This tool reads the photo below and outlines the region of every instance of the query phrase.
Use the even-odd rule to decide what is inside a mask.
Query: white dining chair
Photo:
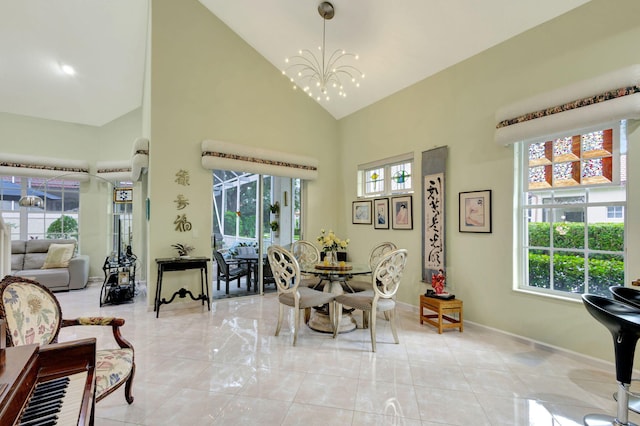
[[[297,342],[297,337],[300,326],[300,310],[305,311],[305,322],[309,321],[308,320],[311,308],[328,304],[333,302],[334,294],[300,286],[301,280],[299,264],[292,253],[277,245],[272,245],[267,249],[268,258],[278,291],[279,311],[278,319],[275,336],[278,336],[281,329],[284,313],[284,306],[288,306],[294,309],[294,321],[293,326],[294,330],[293,347]],[[335,324],[333,318],[331,318],[331,324]]]
[[[392,251],[397,249],[397,246],[391,242],[382,242],[371,249],[369,257],[369,263],[372,273],[383,256]],[[368,280],[366,276],[360,276],[359,279],[355,279],[347,281],[348,287],[354,292],[372,290],[370,276]]]
[[[299,240],[292,243],[291,247],[291,251],[299,264],[305,265],[312,265],[320,263],[320,250],[312,243],[305,240]],[[300,286],[309,287],[318,290],[322,290],[324,286],[322,283],[323,280],[311,274],[306,274],[301,272],[301,281]]]
[[[376,353],[376,318],[378,312],[389,312],[389,320],[395,344],[399,343],[396,327],[396,315],[395,311],[396,303],[394,298],[402,279],[404,269],[406,265],[407,249],[398,249],[384,255],[377,265],[371,278],[371,290],[354,293],[347,293],[334,297],[334,339],[336,336],[342,314],[343,305],[355,309],[362,310],[368,321],[371,337],[372,351]]]

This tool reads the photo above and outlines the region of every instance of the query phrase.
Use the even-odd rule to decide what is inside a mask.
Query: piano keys
[[[5,349],[5,365],[0,367],[0,425],[54,425],[58,426],[77,425],[93,425],[93,414],[95,402],[95,357],[96,343],[95,339],[83,339],[77,341],[48,345],[41,347],[34,345],[19,346]]]

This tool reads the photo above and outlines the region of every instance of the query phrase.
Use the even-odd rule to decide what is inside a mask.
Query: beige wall
[[[154,0],[152,6],[151,81],[150,111],[151,117],[151,149],[149,175],[149,194],[151,202],[151,218],[149,224],[149,294],[155,294],[155,258],[175,256],[174,243],[187,243],[197,248],[193,254],[211,256],[212,210],[212,173],[201,166],[201,140],[212,139],[294,153],[319,158],[319,178],[305,185],[305,207],[310,213],[304,230],[314,233],[322,227],[336,227],[343,207],[342,201],[338,194],[341,187],[341,172],[336,163],[338,123],[315,102],[290,89],[288,81],[274,67],[258,54],[196,0]],[[194,274],[166,274],[163,285],[163,297],[168,298],[182,286],[199,292],[199,276]],[[190,200],[190,206],[183,211],[192,225],[191,232],[177,232],[173,223],[178,213],[174,201],[179,193]],[[183,187],[174,182],[176,173],[181,169],[190,172],[191,186]]]
[[[100,127],[74,124],[4,113],[0,113],[0,152],[23,155],[88,161],[94,174],[96,161],[119,160],[130,159],[134,139],[141,135],[142,110],[139,108]],[[107,234],[110,227],[110,220],[108,216],[110,212],[111,192],[105,183],[94,179],[81,185],[81,209],[79,216],[81,231],[79,242],[79,248],[82,253],[90,256],[90,276],[102,278],[103,273],[101,268],[105,258],[111,251],[111,244]]]
[[[495,124],[494,115],[498,108],[518,100],[640,61],[638,16],[640,3],[632,0],[613,2],[596,0],[577,10],[532,30],[444,71],[340,121],[342,174],[354,177],[358,164],[413,150],[416,160],[415,178],[419,174],[421,153],[437,146],[449,146],[446,191],[446,230],[448,286],[465,303],[465,319],[577,352],[608,359],[613,358],[610,334],[589,316],[580,302],[559,300],[513,292],[513,148],[498,146],[493,142]],[[407,274],[398,298],[415,306],[428,285],[420,282],[421,216],[420,189],[414,196],[414,231],[373,231],[368,227],[347,224],[346,229],[356,253],[363,253],[376,241],[391,240],[409,249],[410,257]],[[489,234],[463,234],[458,232],[458,192],[486,189],[493,190],[493,232]],[[640,249],[637,212],[640,189],[633,165],[640,161],[640,131],[631,125],[629,158],[628,271],[629,279],[640,276],[636,260]],[[354,178],[345,180],[347,187],[342,196],[345,204],[356,197]],[[341,217],[348,219],[347,209]]]

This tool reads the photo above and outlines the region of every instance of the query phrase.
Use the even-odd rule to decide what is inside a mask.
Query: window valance
[[[526,99],[502,108],[496,112],[496,123],[495,142],[502,145],[538,138],[543,138],[560,133],[620,120],[640,118],[640,65],[634,65],[592,78]]]
[[[317,178],[318,168],[318,161],[314,158],[293,154],[263,149],[226,142],[210,140],[203,140],[202,145],[202,166],[206,169],[229,170],[276,176],[305,179],[309,180]]]
[[[148,168],[149,158],[149,140],[145,138],[138,138],[134,141],[131,159],[118,161],[104,161],[96,163],[97,171],[97,175],[111,181],[136,181],[140,179],[143,171]]]
[[[59,176],[63,174],[73,173],[78,175],[74,179],[80,181],[85,181],[89,180],[89,163],[85,161],[55,158],[7,154],[2,153],[0,156],[0,174],[4,175],[23,176],[49,178]]]

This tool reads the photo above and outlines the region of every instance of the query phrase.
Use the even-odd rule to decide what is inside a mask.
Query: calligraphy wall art
[[[445,271],[446,251],[445,252],[446,243],[445,198],[446,164],[448,152],[448,147],[444,146],[422,152],[422,244],[423,253],[422,264],[422,280],[430,284],[432,275],[437,274],[440,270]]]

